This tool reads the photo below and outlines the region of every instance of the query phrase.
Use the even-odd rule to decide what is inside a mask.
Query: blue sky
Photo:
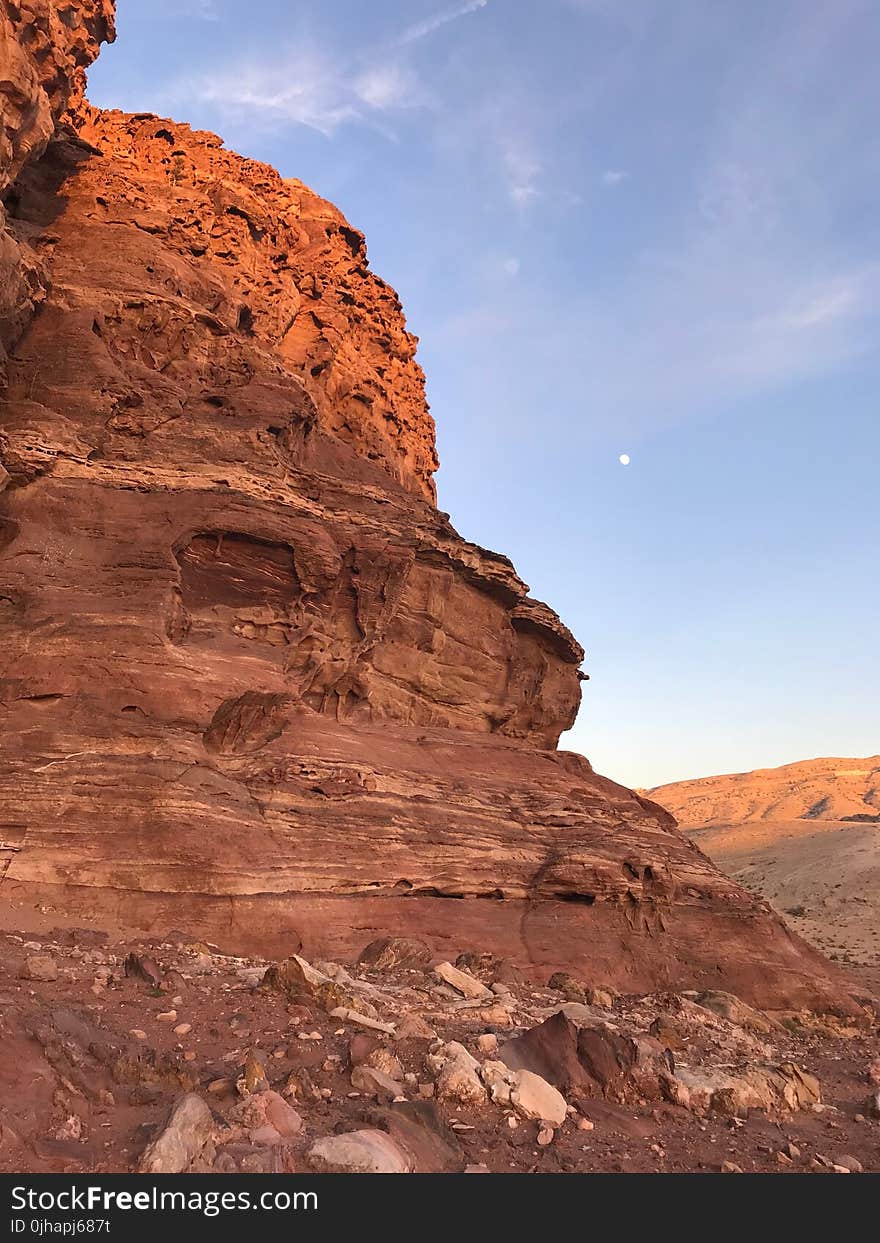
[[[578,724],[562,744],[586,753],[599,770],[634,786],[821,756],[880,751],[878,312],[880,308],[880,73],[880,10],[873,0],[728,0],[447,0],[118,0],[120,37],[90,73],[90,96],[95,104],[158,112],[222,134],[229,146],[300,178],[334,202],[366,233],[372,266],[398,289],[420,346],[440,448],[439,498],[464,536],[509,554],[535,594],[553,604],[585,645],[590,676]]]

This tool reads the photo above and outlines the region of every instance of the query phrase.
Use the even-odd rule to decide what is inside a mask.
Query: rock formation
[[[28,244],[28,232],[8,223],[7,212],[16,199],[10,187],[26,165],[39,158],[54,135],[57,120],[71,106],[82,100],[86,68],[95,59],[101,42],[114,39],[114,0],[81,0],[77,3],[60,0],[21,0],[20,4],[4,1],[0,6],[0,191],[6,198],[6,208],[0,207],[0,381],[4,375],[6,351],[18,339],[35,309],[46,295],[47,271]]]
[[[3,102],[9,248],[3,251],[3,337],[9,356],[0,430],[0,650],[3,654],[0,861],[4,898],[50,904],[142,929],[184,928],[230,947],[339,956],[387,933],[418,934],[444,953],[482,946],[541,970],[563,966],[619,988],[718,986],[769,1006],[842,1004],[825,963],[681,836],[661,807],[595,774],[583,758],[554,750],[578,710],[582,649],[549,607],[532,600],[508,559],[463,541],[434,505],[435,440],[414,348],[395,293],[369,270],[363,236],[307,187],[225,150],[218,138],[153,116],[97,112],[80,101],[47,142],[46,126],[79,91],[82,67],[113,32],[111,3],[5,4],[3,57],[19,69]]]

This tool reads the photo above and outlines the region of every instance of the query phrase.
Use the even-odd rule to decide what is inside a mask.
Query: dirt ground
[[[567,1093],[568,1117],[554,1128],[490,1101],[467,1105],[440,1095],[435,1052],[457,1040],[481,1062],[489,1046],[535,1028],[567,1000],[555,989],[521,982],[514,967],[478,955],[462,962],[494,990],[491,1004],[479,1010],[438,979],[431,964],[383,969],[350,965],[339,974],[395,1033],[383,1033],[331,1015],[317,997],[284,995],[260,985],[268,962],[225,957],[176,933],[160,944],[135,944],[101,929],[65,926],[55,911],[0,910],[0,1171],[124,1172],[137,1170],[146,1146],[161,1132],[174,1099],[193,1091],[211,1106],[219,1138],[200,1168],[247,1172],[310,1171],[309,1149],[317,1138],[375,1126],[408,1144],[417,1170],[516,1172],[656,1171],[804,1172],[880,1171],[880,1117],[871,1116],[871,1104],[880,1084],[880,1043],[875,1019],[880,970],[848,967],[855,994],[866,1004],[862,1022],[789,1015],[762,1031],[763,1017],[745,1018],[745,1027],[718,1017],[687,996],[589,997],[584,1022],[618,1048],[634,1037],[654,1057],[718,1077],[753,1064],[794,1065],[820,1080],[821,1103],[799,1109],[744,1109],[735,1117],[714,1108],[672,1103],[654,1073],[616,1080],[603,1091]],[[269,1144],[236,1126],[248,1067],[257,1057],[268,1087],[284,1096],[302,1118],[302,1132],[283,1144]],[[400,1063],[398,1098],[352,1088],[352,1070],[378,1051]],[[125,973],[123,961],[133,951],[162,977],[158,984]],[[26,978],[42,971],[56,979]]]

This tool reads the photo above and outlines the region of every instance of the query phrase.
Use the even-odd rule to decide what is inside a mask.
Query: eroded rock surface
[[[398,298],[370,269],[362,235],[308,187],[225,150],[217,137],[153,116],[98,112],[80,102],[49,139],[12,118],[6,210],[40,272],[37,298],[10,281],[5,324],[10,354],[0,428],[0,649],[3,653],[0,861],[4,894],[144,929],[186,927],[230,947],[348,957],[377,935],[415,937],[441,957],[465,936],[526,969],[588,970],[593,988],[719,987],[765,1005],[847,1006],[822,959],[790,936],[766,906],[720,875],[658,806],[596,775],[585,759],[554,750],[579,707],[582,649],[556,615],[531,597],[508,559],[463,540],[434,505],[435,432]],[[51,74],[28,88],[52,120],[79,91],[82,66],[113,31],[110,3],[29,6],[47,14]],[[5,24],[3,34],[27,54],[27,31]],[[496,1016],[502,1002],[479,996],[464,1001]]]
[[[15,180],[27,164],[40,156],[53,137],[59,119],[71,105],[81,101],[87,67],[96,58],[101,43],[115,38],[113,0],[23,0],[17,3],[0,3],[0,191],[6,202],[0,209],[0,379],[8,353],[47,293],[48,273],[32,247],[29,229],[15,221]]]

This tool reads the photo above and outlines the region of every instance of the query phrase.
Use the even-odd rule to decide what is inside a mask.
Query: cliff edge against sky
[[[552,610],[532,598],[507,559],[461,539],[435,504],[436,449],[421,373],[396,294],[370,270],[363,235],[305,185],[225,150],[219,138],[155,116],[96,111],[81,100],[82,69],[113,34],[112,3],[35,3],[3,6],[5,226],[0,287],[0,336],[7,354],[0,443],[0,647],[3,651],[0,864],[4,897],[85,911],[141,929],[186,928],[227,945],[279,950],[301,939],[309,953],[349,953],[378,932],[418,932],[444,953],[474,943],[538,968],[589,969],[591,980],[627,990],[711,984],[771,1006],[839,1004],[839,986],[824,961],[682,837],[663,808],[595,774],[585,759],[555,749],[579,708],[582,649]]]

